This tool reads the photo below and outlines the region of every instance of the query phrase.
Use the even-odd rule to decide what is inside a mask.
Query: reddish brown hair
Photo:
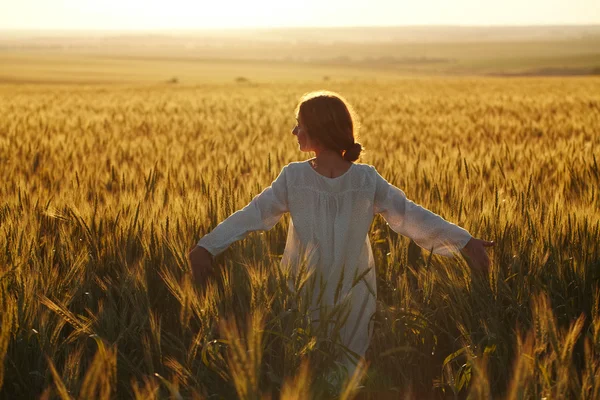
[[[354,111],[347,101],[339,94],[328,91],[317,91],[304,94],[296,108],[296,118],[300,117],[310,139],[329,149],[339,152],[343,158],[349,161],[354,161],[358,159],[362,150],[361,144],[356,141],[358,133],[358,126]]]

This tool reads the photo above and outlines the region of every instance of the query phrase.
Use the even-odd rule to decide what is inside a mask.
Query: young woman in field
[[[365,355],[372,333],[372,317],[376,307],[376,282],[374,260],[368,235],[375,213],[380,213],[394,231],[412,239],[420,246],[436,254],[447,256],[460,252],[469,258],[473,267],[485,271],[490,263],[485,249],[494,243],[472,237],[469,232],[407,199],[403,191],[387,182],[372,165],[353,162],[358,159],[362,149],[360,143],[355,142],[356,127],[351,106],[337,93],[320,91],[305,94],[296,109],[297,124],[291,133],[297,138],[301,152],[315,152],[315,157],[306,161],[290,163],[283,168],[277,178],[245,207],[231,215],[201,239],[188,256],[196,280],[202,281],[212,271],[212,257],[221,253],[235,241],[242,239],[252,231],[269,230],[278,222],[283,214],[289,212],[291,217],[286,245],[281,264],[297,268],[303,262],[323,279],[325,289],[318,305],[319,310],[341,302],[348,304],[348,317],[340,334],[341,343],[361,357]],[[357,360],[344,359],[349,373],[353,372]],[[312,316],[318,319],[319,314],[316,310]],[[314,293],[314,301],[320,293]]]

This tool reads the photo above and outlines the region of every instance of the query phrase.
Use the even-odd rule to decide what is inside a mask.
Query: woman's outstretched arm
[[[375,171],[377,180],[374,207],[374,213],[380,213],[394,231],[410,238],[421,247],[440,255],[450,256],[459,251],[469,259],[476,268],[486,270],[489,266],[489,259],[484,247],[493,246],[493,242],[489,242],[472,237],[467,230],[444,219],[440,216],[424,208],[408,199],[402,190],[389,183]]]
[[[243,239],[252,231],[269,230],[278,222],[283,214],[288,211],[287,191],[286,170],[286,165],[271,185],[255,196],[249,204],[242,209],[237,211],[221,222],[209,233],[204,235],[188,255],[191,268],[197,280],[201,280],[206,271],[212,270],[212,257],[221,253],[235,241]]]

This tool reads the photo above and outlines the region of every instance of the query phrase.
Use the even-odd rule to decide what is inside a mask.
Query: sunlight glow
[[[595,0],[507,0],[503,2],[487,0],[410,0],[330,0],[326,1],[312,0],[283,1],[279,0],[223,0],[219,1],[159,0],[21,0],[5,3],[0,14],[0,29],[102,29],[121,30],[188,29],[316,26],[386,26],[409,25],[533,25],[564,24],[600,24],[600,8]]]

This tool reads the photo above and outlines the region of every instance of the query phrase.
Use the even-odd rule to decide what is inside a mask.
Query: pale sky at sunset
[[[600,0],[409,0],[207,0],[53,0],[0,0],[0,30],[13,29],[68,29],[130,30],[228,28],[263,27],[341,26],[449,25],[525,25],[600,24]]]

